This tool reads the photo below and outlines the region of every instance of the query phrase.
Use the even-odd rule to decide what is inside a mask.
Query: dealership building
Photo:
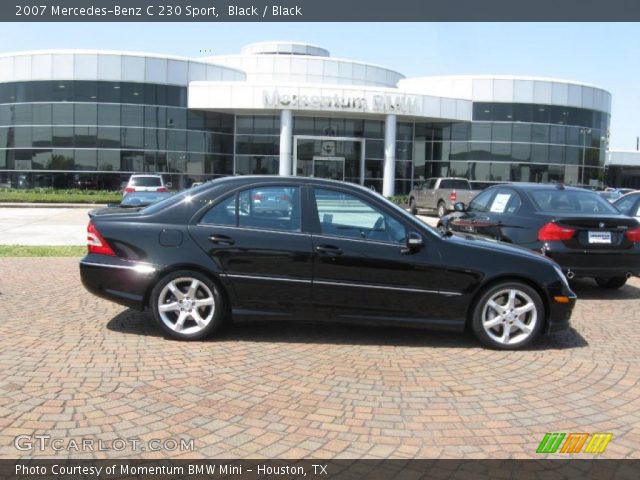
[[[464,176],[480,187],[494,182],[523,181],[594,185],[603,183],[612,96],[607,91],[583,82],[519,76],[437,76],[406,78],[402,73],[369,63],[330,57],[329,51],[314,45],[291,42],[263,42],[245,46],[239,54],[196,58],[116,51],[62,50],[19,52],[0,55],[0,186],[119,188],[132,172],[158,172],[179,189],[194,182],[226,175],[268,174],[326,177],[358,183],[388,195],[407,193],[415,182],[434,176]]]

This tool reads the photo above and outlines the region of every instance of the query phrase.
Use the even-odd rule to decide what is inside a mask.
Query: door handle
[[[212,235],[208,237],[211,242],[215,244],[226,245],[233,245],[235,242],[232,238],[224,235]]]
[[[343,251],[338,247],[331,245],[317,245],[315,248],[316,252],[321,253],[319,254],[338,255],[342,255]]]

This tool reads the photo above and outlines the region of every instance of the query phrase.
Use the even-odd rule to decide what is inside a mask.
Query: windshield
[[[619,214],[618,210],[596,192],[564,189],[543,189],[529,192],[529,195],[538,210],[561,214]]]
[[[151,187],[162,186],[162,182],[160,177],[144,176],[139,177],[131,177],[129,184],[130,186],[147,187]]]

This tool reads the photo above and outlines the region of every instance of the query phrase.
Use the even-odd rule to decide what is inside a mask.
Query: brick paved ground
[[[193,343],[173,342],[162,337],[146,315],[125,309],[87,294],[79,283],[76,259],[0,259],[0,458],[24,455],[12,446],[16,434],[46,434],[68,440],[130,438],[148,439],[194,438],[196,451],[181,454],[191,457],[347,457],[352,458],[473,457],[531,457],[545,431],[614,432],[604,457],[640,457],[640,282],[637,278],[618,292],[603,292],[587,281],[578,284],[579,301],[573,318],[574,329],[548,338],[527,352],[500,352],[483,349],[469,336],[394,329],[274,323],[238,325],[216,340]],[[97,457],[157,456],[161,454],[126,451],[92,454]],[[160,455],[177,455],[181,452],[164,452]]]

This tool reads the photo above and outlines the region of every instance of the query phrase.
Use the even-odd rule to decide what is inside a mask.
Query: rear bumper
[[[623,251],[577,251],[568,249],[564,246],[560,247],[548,247],[545,252],[545,255],[554,260],[559,264],[565,274],[571,271],[576,277],[611,277],[624,276],[628,273],[632,275],[640,275],[640,246],[636,245],[630,249]]]
[[[154,265],[138,262],[133,262],[114,257],[101,255],[89,254],[80,261],[80,275],[82,283],[88,291],[97,296],[131,308],[143,310],[146,302],[146,295],[154,281],[158,269]]]

